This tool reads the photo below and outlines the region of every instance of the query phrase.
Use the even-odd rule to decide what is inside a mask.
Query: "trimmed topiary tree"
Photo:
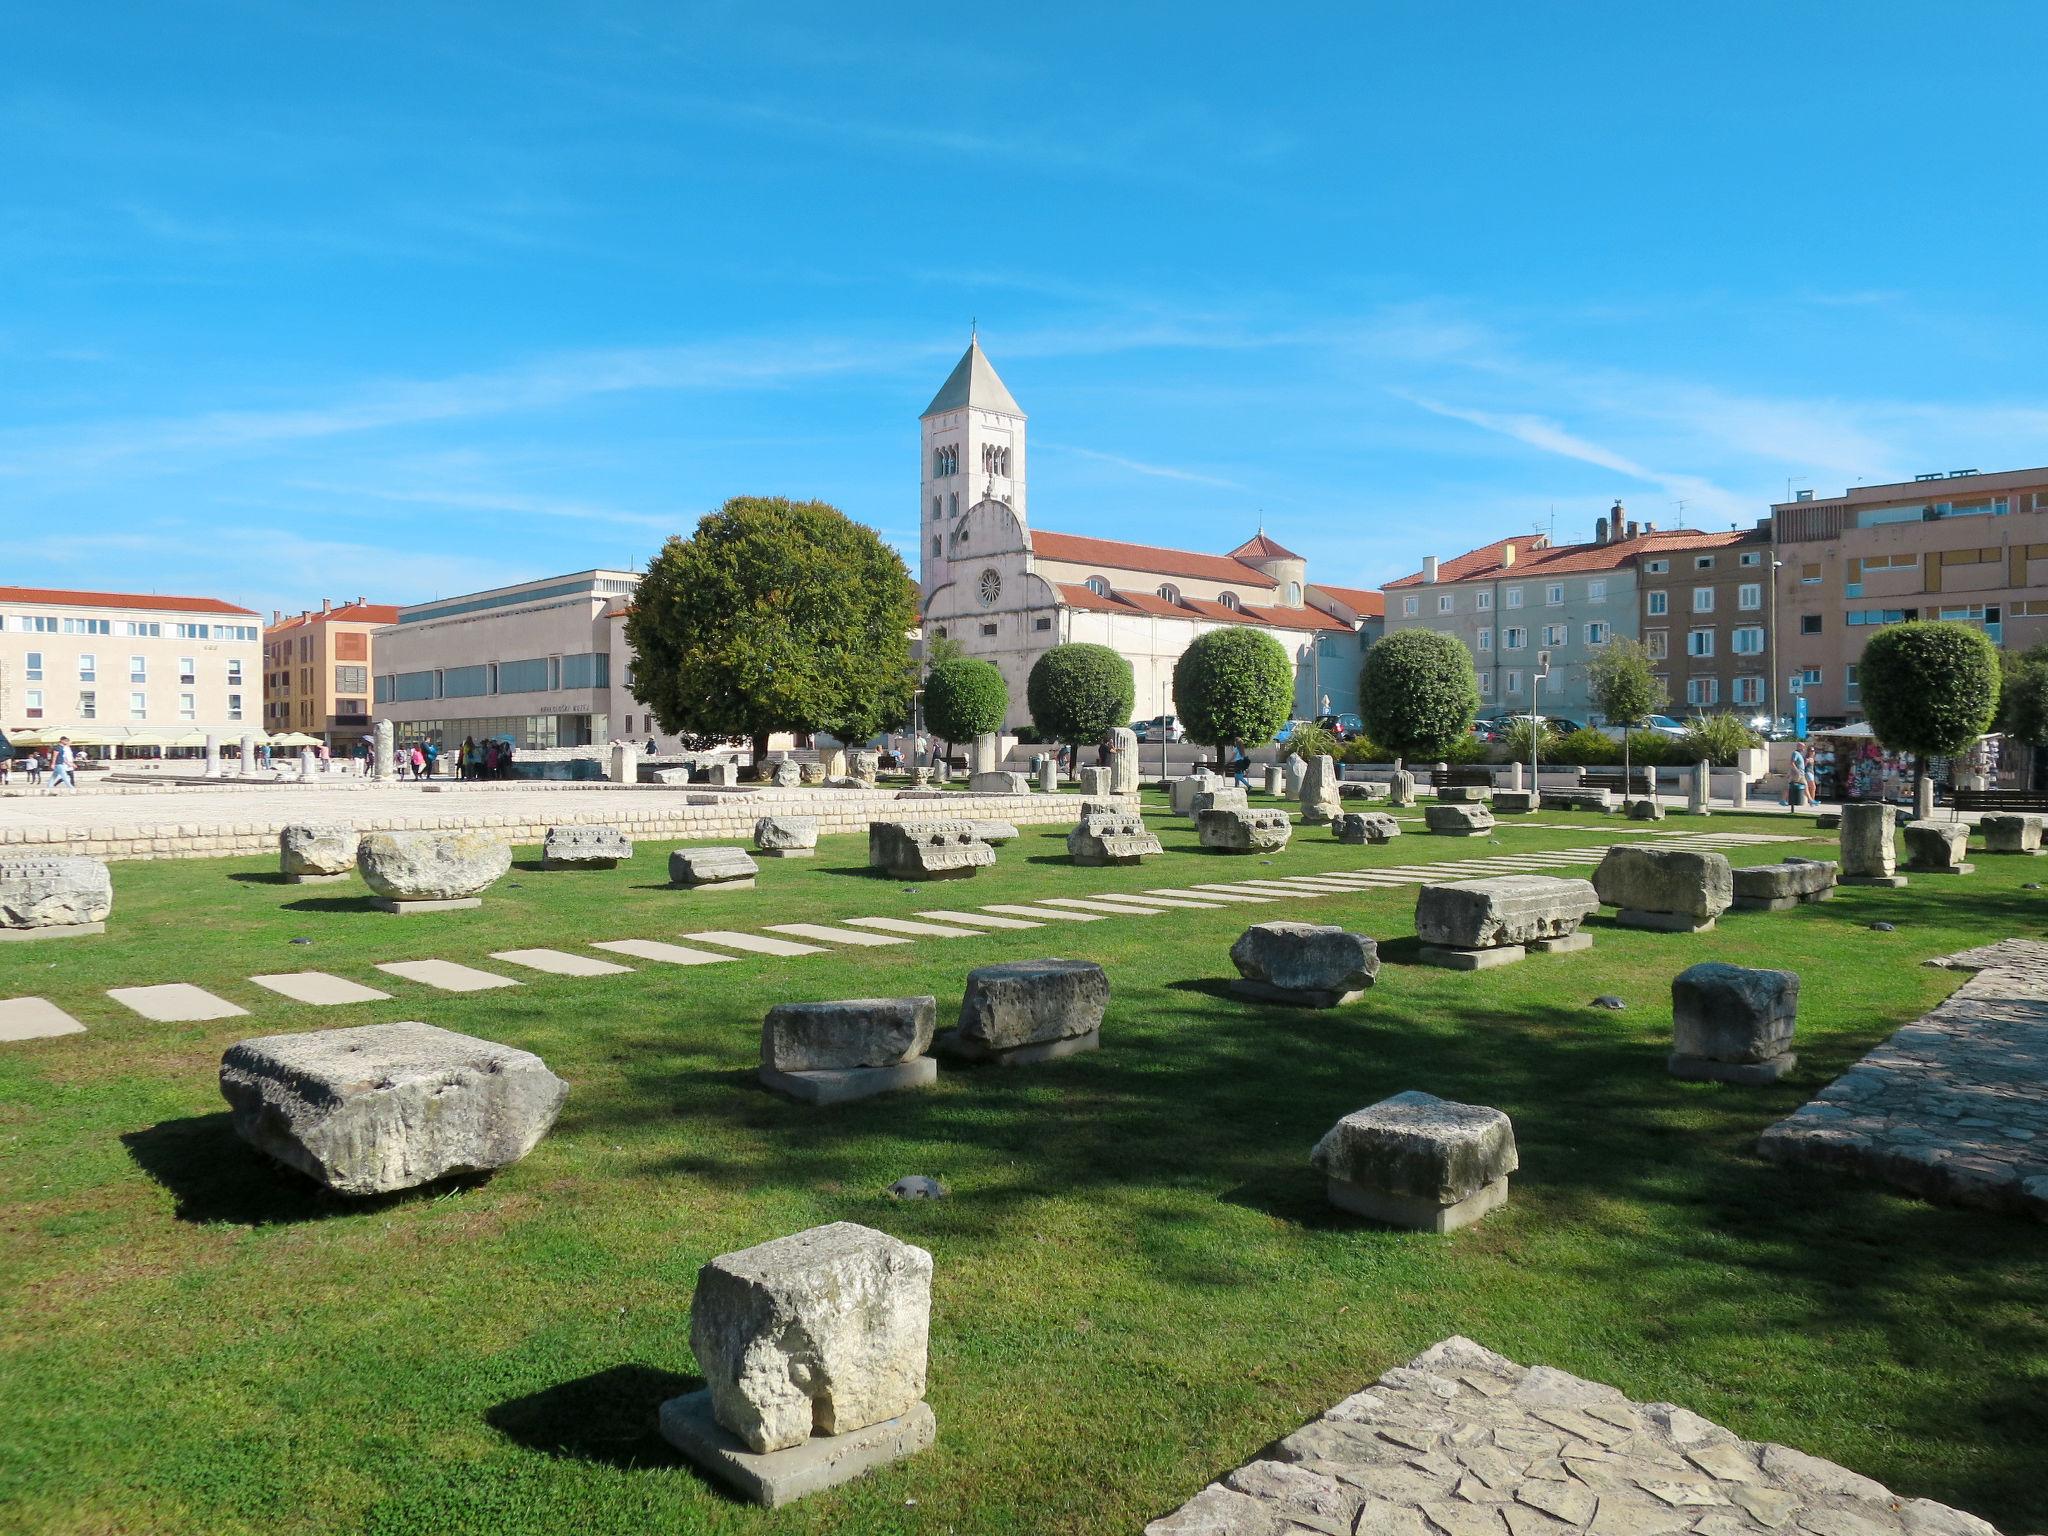
[[[1269,634],[1247,625],[1214,630],[1195,639],[1176,662],[1173,675],[1173,696],[1180,720],[1191,740],[1216,747],[1218,768],[1223,768],[1226,745],[1235,741],[1248,750],[1268,742],[1289,717],[1293,700],[1294,670],[1286,649]]]
[[[1988,729],[1998,705],[2001,676],[1998,653],[1980,629],[1954,621],[1910,621],[1883,628],[1867,643],[1858,667],[1864,709],[1876,738],[1888,749],[1911,754],[1915,758],[1916,803],[1920,802],[1928,757],[1957,755],[1969,749]]]
[[[1367,651],[1361,674],[1360,712],[1367,734],[1395,754],[1404,769],[1409,758],[1445,759],[1468,735],[1480,703],[1472,655],[1455,636],[1414,628],[1385,637]]]
[[[1130,723],[1135,697],[1133,668],[1125,658],[1107,646],[1085,643],[1069,643],[1053,647],[1040,656],[1027,678],[1027,703],[1035,726],[1048,741],[1079,746],[1099,741],[1107,731]]]
[[[925,719],[933,733],[950,744],[966,742],[1001,728],[1010,702],[1006,684],[997,666],[982,660],[958,657],[935,664],[927,677],[925,687]]]
[[[1637,728],[1650,714],[1660,712],[1668,701],[1667,691],[1655,675],[1654,660],[1641,642],[1624,636],[1611,637],[1587,667],[1591,696],[1609,724],[1623,728],[1621,756],[1624,769],[1623,792],[1625,799],[1632,791],[1632,739]]]

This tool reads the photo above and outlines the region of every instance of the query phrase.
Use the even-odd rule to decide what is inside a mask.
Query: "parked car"
[[[1486,739],[1499,742],[1518,722],[1529,720],[1528,711],[1502,709],[1475,722],[1475,732],[1484,724],[1490,732]],[[1566,717],[1540,714],[1535,717],[1560,734],[1570,734],[1582,728],[1583,723]]]
[[[1637,734],[1646,733],[1675,738],[1684,734],[1685,728],[1683,724],[1670,716],[1658,714],[1648,716],[1633,729]],[[1623,728],[1613,725],[1602,725],[1596,728],[1613,740],[1620,741],[1624,735]]]
[[[1175,715],[1165,714],[1146,721],[1133,722],[1132,728],[1141,743],[1155,744],[1160,743],[1177,744],[1186,741],[1185,728],[1179,723]]]
[[[1289,719],[1279,730],[1274,737],[1275,745],[1284,746],[1296,730],[1309,725],[1313,722],[1301,719]]]
[[[1360,717],[1354,713],[1334,713],[1317,716],[1315,724],[1329,732],[1339,741],[1348,741],[1364,735],[1364,729]]]

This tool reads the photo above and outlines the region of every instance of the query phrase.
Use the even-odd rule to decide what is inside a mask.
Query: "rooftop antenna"
[[[1681,526],[1682,527],[1686,509],[1689,504],[1689,499],[1676,499],[1673,503],[1678,512]]]

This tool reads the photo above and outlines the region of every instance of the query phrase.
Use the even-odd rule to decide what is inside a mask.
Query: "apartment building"
[[[1821,725],[1851,722],[1864,717],[1857,673],[1863,647],[1880,626],[1909,619],[1952,619],[1974,624],[2005,649],[2018,652],[2048,638],[2048,467],[1987,473],[1963,470],[1918,475],[1913,481],[1855,487],[1833,498],[1817,499],[1808,491],[1771,508],[1777,552],[1777,606],[1781,683],[1788,692],[1805,696],[1810,718]]]
[[[1753,530],[1663,537],[1656,548],[1637,556],[1640,638],[1654,660],[1676,715],[1726,710],[1760,714],[1770,706],[1772,553],[1768,520]]]
[[[183,736],[213,734],[229,739],[259,727],[261,628],[257,612],[213,598],[14,587],[0,587],[0,727],[12,733],[67,734],[80,744],[164,743]]]
[[[335,753],[344,753],[369,732],[375,631],[398,621],[399,608],[358,599],[338,604],[323,597],[320,608],[289,617],[275,610],[263,636],[263,725],[269,733],[300,732],[321,737]]]

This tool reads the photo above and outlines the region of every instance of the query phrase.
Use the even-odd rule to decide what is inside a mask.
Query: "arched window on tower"
[[[957,492],[951,492],[948,496],[948,509],[950,514],[957,516],[959,509],[959,496]]]
[[[941,541],[939,536],[935,534],[931,539],[931,553],[934,558],[941,556]]]
[[[1219,600],[1222,606],[1229,611],[1236,612],[1241,610],[1241,602],[1236,592],[1226,591],[1220,594]]]
[[[1087,579],[1086,585],[1089,590],[1099,596],[1108,597],[1111,593],[1110,584],[1106,577],[1096,575]]]
[[[941,516],[942,510],[942,502],[940,496],[934,495],[931,504],[931,517],[936,520]]]
[[[1288,602],[1290,607],[1299,607],[1302,603],[1302,585],[1298,582],[1290,582],[1288,588]]]
[[[1180,600],[1179,588],[1170,583],[1160,585],[1157,589],[1158,596],[1168,602],[1177,604]]]

